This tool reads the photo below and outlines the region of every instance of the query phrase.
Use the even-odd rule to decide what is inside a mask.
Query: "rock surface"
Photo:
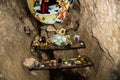
[[[52,26],[50,25],[47,27],[47,31],[52,32],[52,31],[56,31],[56,29]]]
[[[80,16],[81,14],[80,21],[80,26],[81,28],[79,29],[81,32],[82,33],[84,38],[86,37],[86,40],[90,40],[89,41],[85,42],[90,44],[87,44],[91,46],[92,42],[88,36],[86,35],[89,35],[96,40],[97,40],[98,44],[100,47],[102,51],[102,53],[98,54],[99,52],[93,56],[102,54],[100,55],[102,56],[99,63],[96,63],[100,66],[99,67],[97,70],[96,76],[94,76],[90,79],[93,80],[119,80],[120,78],[119,79],[120,74],[116,75],[115,73],[119,73],[119,63],[120,59],[119,48],[120,35],[119,30],[120,30],[119,23],[119,5],[120,1],[118,0],[101,1],[97,0],[93,1],[89,0],[81,0],[80,5],[81,9]],[[88,33],[84,34],[82,32],[87,32]],[[95,61],[95,57],[93,57],[94,62]],[[93,48],[95,48],[94,46]],[[97,60],[99,60],[98,58]]]
[[[118,0],[75,0],[73,9],[71,13],[70,12],[71,16],[69,23],[59,24],[54,24],[55,28],[59,29],[65,26],[65,27],[70,25],[68,33],[72,35],[76,33],[80,35],[80,39],[84,41],[86,44],[86,49],[71,50],[61,51],[47,52],[47,54],[50,58],[51,54],[53,58],[68,58],[75,57],[79,55],[86,55],[93,59],[94,64],[94,67],[88,68],[84,68],[68,70],[48,71],[35,71],[31,72],[22,65],[22,61],[23,62],[25,58],[33,57],[34,56],[30,55],[29,49],[31,41],[31,37],[27,37],[24,32],[23,30],[23,26],[28,24],[33,31],[34,27],[37,29],[36,25],[37,25],[36,21],[30,14],[26,15],[26,13],[29,13],[25,1],[21,0],[17,1],[17,0],[8,1],[10,0],[1,0],[0,3],[0,52],[0,80],[119,80],[120,78],[120,63],[119,65],[120,59],[120,52],[119,48],[120,43],[119,34],[120,34],[119,17],[120,1]],[[42,54],[43,59],[47,59],[48,57],[44,54]],[[48,28],[43,26],[44,30]],[[45,35],[47,35],[46,33],[45,31]],[[26,5],[21,5],[24,4]]]
[[[35,59],[33,58],[26,58],[24,62],[23,61],[23,65],[29,68],[32,68],[35,61]]]
[[[24,6],[22,5],[21,7],[21,2],[24,4],[24,1],[18,1],[16,0],[11,1],[5,0],[7,1],[1,0],[0,3],[0,12],[1,10],[0,17],[0,52],[0,80],[48,80],[49,78],[49,71],[40,71],[37,76],[32,75],[29,70],[25,67],[23,66],[23,62],[25,58],[33,57],[30,54],[30,48],[31,38],[26,36],[25,32],[24,31],[24,27],[25,23],[27,26],[29,23],[30,28],[34,28],[30,20],[26,15],[26,13],[23,8]],[[24,15],[24,19],[21,20],[20,16],[21,16]],[[25,19],[29,20],[26,23],[26,21],[24,22]],[[47,75],[44,75],[45,74]]]

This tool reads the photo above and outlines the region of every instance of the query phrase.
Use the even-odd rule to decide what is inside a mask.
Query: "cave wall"
[[[24,25],[29,25],[31,29],[35,29],[34,28],[28,16],[25,8],[26,4],[23,0],[11,0],[13,1],[7,0],[0,0],[0,80],[49,80],[49,71],[44,71],[34,72],[30,71],[25,67],[23,66],[23,62],[25,58],[28,58],[33,57],[30,53],[30,49],[31,37],[26,36],[23,27],[24,29]]]
[[[120,57],[119,50],[119,36],[120,32],[119,22],[119,0],[86,0],[81,0],[80,3],[81,12],[80,13],[81,17],[80,15],[81,22],[80,23],[81,31],[85,32],[88,34],[83,34],[84,36],[82,37],[86,39],[84,40],[87,40],[91,42],[92,39],[89,39],[88,35],[90,36],[97,41],[102,51],[101,54],[102,57],[100,58],[99,64],[99,68],[98,66],[96,73],[97,71],[96,76],[92,77],[92,79],[90,80],[119,80],[120,75],[119,68],[119,61]],[[95,60],[99,60],[99,59],[93,59]],[[91,57],[94,58],[96,57]],[[88,37],[88,40],[87,38]]]
[[[71,71],[58,71],[56,76],[54,79],[58,80],[62,80],[71,79],[68,75],[69,78],[65,77],[66,74],[71,73],[71,75],[76,75],[72,77],[77,77],[76,80],[80,80],[81,76],[85,77],[86,78],[81,80],[119,80],[120,76],[119,67],[120,69],[119,58],[120,54],[119,53],[119,43],[120,45],[119,34],[120,30],[119,23],[119,9],[120,1],[118,0],[75,0],[73,9],[71,13],[72,20],[74,24],[73,24],[75,28],[77,34],[79,34],[82,41],[83,40],[86,44],[86,49],[80,49],[71,51],[60,51],[54,52],[55,57],[58,58],[62,57],[66,57],[70,58],[71,57],[75,57],[80,54],[89,56],[93,61],[95,65],[93,66],[95,67],[87,68],[75,69]],[[23,26],[27,24],[28,25],[33,29],[34,28],[32,24],[34,24],[30,22],[33,21],[33,18],[29,17],[27,13],[28,12],[26,8],[26,1],[20,0],[19,1],[15,0],[10,1],[8,0],[1,0],[0,3],[0,36],[1,34],[0,42],[1,40],[0,47],[0,76],[0,80],[40,80],[38,79],[44,80],[48,80],[49,78],[49,71],[39,71],[39,75],[33,76],[35,75],[30,74],[30,72],[26,68],[22,66],[22,61],[27,57],[31,57],[30,53],[29,52],[29,47],[31,39],[31,38],[25,36],[24,32],[23,31]],[[70,53],[66,55],[66,52]],[[74,54],[78,52],[80,53],[76,54]],[[80,74],[76,74],[76,72],[78,73]]]

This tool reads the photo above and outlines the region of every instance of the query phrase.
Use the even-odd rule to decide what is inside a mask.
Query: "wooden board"
[[[77,64],[69,65],[61,65],[57,64],[56,66],[43,66],[45,67],[35,66],[30,69],[33,70],[44,70],[57,69],[67,69],[76,68],[89,67],[93,66],[94,64],[91,59],[85,56],[80,57],[88,60],[87,61],[83,60],[83,63],[81,60],[81,64]],[[75,59],[74,57],[73,59]],[[71,57],[71,59],[72,59],[72,58]],[[57,61],[57,60],[56,59],[56,61]]]
[[[70,46],[57,46],[53,45],[47,46],[46,47],[42,46],[37,48],[39,50],[34,50],[36,49],[32,47],[32,42],[31,45],[31,51],[30,49],[31,52],[42,51],[47,51],[60,50],[66,50],[77,49],[81,49],[86,48],[85,43],[82,41],[78,42],[80,43],[74,43]]]
[[[81,43],[76,43],[75,45],[75,43],[70,46],[52,46],[44,47],[40,47],[40,50],[44,51],[49,50],[66,50],[75,49],[86,48],[85,43],[82,41],[79,42]],[[82,43],[83,43],[83,45],[79,44]]]

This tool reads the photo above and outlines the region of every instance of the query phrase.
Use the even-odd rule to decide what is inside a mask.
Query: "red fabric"
[[[48,10],[47,2],[43,2],[45,1],[43,0],[41,6],[41,13],[43,14],[49,11]]]

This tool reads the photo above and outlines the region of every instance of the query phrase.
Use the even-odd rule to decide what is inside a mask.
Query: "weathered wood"
[[[41,46],[43,47],[40,47],[40,51],[53,50],[65,50],[78,49],[86,48],[85,43],[82,41],[78,42],[80,43],[75,43],[69,46],[58,46],[52,45],[45,47]]]
[[[70,66],[64,66],[60,67],[62,66],[52,67],[47,67],[35,68],[29,69],[32,70],[45,70],[58,69],[66,69],[79,68],[86,67],[90,67],[94,65],[93,63],[89,63],[89,64],[76,65]]]
[[[29,70],[45,70],[58,69],[67,69],[76,68],[89,67],[94,66],[94,64],[91,60],[91,59],[85,56],[80,57],[83,58],[88,59],[86,62],[84,59],[84,62],[80,61],[83,63],[79,64],[67,65],[61,65],[63,64],[59,65],[58,60],[55,61],[57,61],[57,65],[55,66],[46,66],[42,67],[38,66],[37,67],[33,67]],[[49,61],[51,60],[48,60],[45,62]],[[43,60],[39,61],[42,62],[42,61]],[[74,58],[73,57],[73,59],[74,59]],[[77,59],[77,58],[76,57],[76,59]]]

